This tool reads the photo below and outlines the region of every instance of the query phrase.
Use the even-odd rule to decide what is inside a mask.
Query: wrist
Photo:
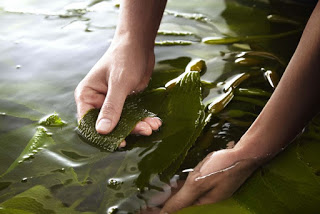
[[[127,31],[116,31],[116,32],[112,40],[111,46],[116,45],[120,45],[118,44],[129,46],[134,48],[135,49],[141,49],[145,50],[149,52],[154,50],[154,40],[153,40],[150,38],[146,38],[138,33]]]
[[[140,31],[137,29],[131,29],[118,26],[115,33],[113,40],[117,41],[121,41],[121,43],[128,43],[135,44],[141,48],[148,49],[154,49],[155,37],[150,33],[142,31]]]
[[[254,135],[250,135],[250,133],[245,133],[241,138],[234,148],[236,152],[240,157],[254,159],[258,163],[261,165],[269,161],[281,151],[281,148],[274,148],[275,144],[271,143],[270,142],[267,138],[262,137],[258,137]]]

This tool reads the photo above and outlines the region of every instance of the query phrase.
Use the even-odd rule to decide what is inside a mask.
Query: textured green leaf
[[[42,214],[46,213],[51,214],[51,213],[72,214],[81,213],[66,207],[62,204],[63,203],[54,197],[49,190],[42,186],[38,185],[31,188],[0,204],[0,210],[4,213],[20,213],[25,214],[29,213],[36,214]]]
[[[153,152],[145,156],[139,163],[139,168],[141,172],[136,182],[138,187],[143,187],[148,183],[151,176],[162,172],[171,166],[174,161],[180,159],[184,159],[186,153],[193,144],[200,133],[197,127],[202,130],[205,119],[204,114],[204,107],[201,100],[200,74],[196,70],[184,73],[177,78],[175,84],[170,84],[168,91],[168,96],[165,102],[163,110],[158,114],[163,121],[163,125],[161,131],[162,134],[161,141]],[[159,157],[161,157],[161,161],[159,161]],[[172,172],[176,170],[169,170]]]
[[[38,152],[46,146],[50,145],[55,144],[55,143],[52,138],[52,134],[48,133],[48,131],[43,127],[41,126],[37,127],[37,128],[36,132],[19,156],[10,166],[0,177],[1,177],[6,174],[13,170],[17,166],[25,161],[32,159]]]
[[[99,109],[92,109],[82,118],[78,127],[78,131],[80,135],[84,137],[88,142],[94,145],[103,150],[112,152],[116,150],[120,144],[130,133],[138,122],[147,117],[153,117],[157,115],[151,112],[143,105],[143,101],[148,99],[148,98],[160,93],[161,94],[157,102],[160,106],[161,100],[165,95],[165,90],[158,89],[144,94],[132,95],[128,97],[124,105],[122,112],[122,114],[117,126],[115,128],[111,133],[107,135],[103,135],[98,133],[95,128],[96,121],[99,114]],[[152,103],[148,105],[153,105]]]
[[[49,126],[60,127],[66,125],[66,122],[61,119],[57,113],[53,113],[44,117],[39,120],[39,124],[45,126]]]

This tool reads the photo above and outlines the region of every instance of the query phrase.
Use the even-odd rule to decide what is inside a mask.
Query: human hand
[[[262,162],[260,159],[246,157],[244,152],[234,148],[232,149],[226,149],[211,153],[195,167],[193,172],[190,172],[185,183],[180,190],[167,201],[160,213],[162,214],[175,212],[176,211],[189,206],[194,205],[208,204],[215,203],[228,198],[237,190]]]
[[[116,37],[107,51],[78,85],[75,91],[75,98],[77,106],[78,120],[89,110],[93,108],[102,108],[97,120],[96,127],[97,132],[103,134],[107,134],[111,132],[119,121],[125,99],[129,94],[143,90],[147,85],[150,79],[154,65],[155,56],[152,48],[150,48],[134,38],[123,37]],[[161,122],[159,118],[147,118],[137,124],[133,131],[134,134],[151,135],[152,130],[156,130],[161,126]],[[120,145],[125,147],[125,142]]]

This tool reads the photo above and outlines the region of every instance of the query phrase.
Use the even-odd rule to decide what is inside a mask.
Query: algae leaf
[[[158,115],[163,120],[163,124],[159,132],[155,133],[149,137],[142,137],[133,145],[133,149],[127,152],[126,157],[117,171],[113,176],[112,180],[121,182],[116,186],[108,184],[105,189],[103,203],[101,203],[100,211],[104,211],[116,207],[119,212],[133,212],[142,208],[145,203],[144,198],[139,196],[146,188],[161,188],[161,184],[157,183],[157,175],[159,175],[161,180],[165,182],[172,178],[176,171],[184,160],[187,153],[198,137],[211,115],[204,112],[205,107],[202,103],[200,75],[199,71],[186,71],[177,78],[175,83],[170,84],[169,88],[167,88],[167,95],[163,102],[162,107]],[[155,111],[154,107],[150,110]],[[131,168],[135,168],[132,172]]]
[[[163,108],[159,115],[163,120],[163,125],[159,134],[161,137],[161,141],[155,150],[147,155],[139,162],[138,166],[141,171],[141,173],[137,179],[136,183],[139,188],[146,186],[153,175],[161,173],[163,178],[170,178],[183,160],[187,152],[193,144],[200,133],[198,127],[201,131],[205,123],[204,110],[204,106],[202,103],[201,90],[200,75],[198,71],[192,71],[184,73],[177,78],[176,84],[170,84],[170,88],[168,90],[168,95]],[[165,175],[164,171],[170,167],[173,169],[168,170],[170,174]],[[173,164],[176,160],[177,162],[174,167]],[[159,161],[159,156],[162,159]]]
[[[13,170],[16,167],[21,163],[28,160],[32,159],[44,146],[55,144],[50,134],[44,127],[40,126],[38,126],[36,132],[19,156],[10,166],[0,177],[1,177]]]
[[[154,103],[161,106],[161,102],[165,95],[165,90],[158,89],[148,92],[129,96],[126,101],[123,108],[121,117],[118,124],[115,128],[110,134],[106,135],[99,134],[95,129],[95,124],[99,113],[99,109],[95,109],[89,110],[87,114],[82,118],[78,127],[78,133],[83,137],[90,143],[94,145],[103,150],[112,152],[116,150],[120,144],[130,133],[138,122],[147,117],[152,117],[156,116],[156,112],[154,113],[147,110],[148,106],[144,105],[144,101],[147,100],[154,95],[160,94],[159,99]]]
[[[39,122],[40,125],[47,126],[60,127],[66,125],[67,123],[61,119],[57,113],[53,113],[51,114],[50,114],[40,119]]]
[[[81,213],[76,211],[71,208],[67,207],[60,201],[52,196],[51,192],[43,186],[38,185],[31,188],[26,191],[19,194],[0,204],[0,213],[12,213],[41,214],[45,213],[50,214],[59,213],[63,214],[65,213],[72,214]]]

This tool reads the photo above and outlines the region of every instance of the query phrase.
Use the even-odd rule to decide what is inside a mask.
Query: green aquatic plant
[[[43,213],[52,214],[56,213],[67,214],[72,214],[85,213],[76,211],[72,208],[66,207],[63,203],[53,196],[50,190],[40,185],[38,185],[31,188],[26,191],[19,194],[0,204],[0,214],[18,214],[16,213],[23,214],[39,214]],[[92,212],[90,212],[84,212],[88,214]]]
[[[24,1],[16,7],[32,8],[28,11],[14,10],[6,7],[0,12],[3,34],[0,47],[6,54],[2,57],[0,66],[3,73],[0,88],[0,145],[0,174],[4,173],[19,156],[33,136],[40,118],[49,113],[56,111],[63,115],[63,119],[68,122],[68,126],[55,127],[45,126],[53,135],[40,137],[46,143],[38,153],[19,164],[0,178],[0,213],[102,213],[136,213],[150,205],[155,194],[166,195],[163,191],[174,174],[179,174],[181,180],[186,174],[181,170],[192,168],[210,152],[225,148],[228,142],[238,140],[246,130],[274,90],[270,85],[276,85],[271,76],[262,76],[268,69],[280,77],[295,46],[294,39],[299,37],[299,33],[284,37],[247,40],[246,35],[275,35],[290,29],[302,27],[305,18],[289,8],[287,3],[282,7],[273,8],[268,1],[253,1],[256,7],[252,7],[252,1],[192,1],[178,0],[168,1],[168,10],[160,28],[168,31],[159,32],[158,41],[174,41],[180,39],[193,44],[188,46],[166,46],[156,47],[157,63],[150,83],[146,91],[151,94],[142,101],[143,107],[163,119],[163,126],[150,136],[127,136],[127,147],[111,153],[83,142],[74,131],[76,124],[72,93],[75,87],[92,63],[91,59],[99,57],[100,51],[91,51],[100,48],[101,41],[112,37],[118,12],[116,1],[89,0],[85,9],[55,12],[30,11],[37,8],[37,1]],[[318,156],[319,146],[319,124],[311,123],[302,138],[274,161],[260,169],[239,191],[232,199],[215,205],[209,205],[186,209],[182,213],[314,213],[318,210],[320,165]],[[164,89],[165,84],[181,75],[192,58],[205,58],[207,71],[199,69],[201,78],[201,100],[208,107],[212,103],[213,115],[206,107],[196,118],[193,112],[186,123],[180,123],[175,110],[176,106],[189,113],[189,92],[177,97],[176,104],[173,95],[169,103],[168,96],[180,83]],[[229,35],[239,41],[231,45],[206,45],[200,42],[203,37]],[[67,4],[62,0],[42,4],[43,9],[62,8]],[[92,33],[81,32],[86,25],[96,31]],[[74,47],[82,53],[71,58]],[[171,143],[181,150],[172,152]],[[72,30],[65,28],[70,22],[74,23]],[[27,32],[39,29],[37,36]],[[7,19],[16,20],[13,26]],[[110,18],[105,22],[106,10]],[[271,16],[276,11],[281,17]],[[162,148],[162,153],[151,155]],[[20,69],[15,69],[17,63],[22,65]],[[196,119],[192,130],[192,117]],[[40,60],[35,63],[27,58]],[[235,53],[239,49],[249,51]],[[21,40],[20,34],[27,35]],[[50,45],[45,50],[43,44]],[[282,1],[269,1],[275,4]],[[40,72],[44,68],[49,72]],[[283,20],[287,17],[293,21]],[[58,60],[47,60],[54,57]],[[294,22],[302,24],[295,26]]]
[[[301,30],[303,29],[299,29],[290,31],[287,32],[270,35],[259,35],[249,36],[229,37],[225,36],[224,38],[223,36],[217,37],[208,37],[203,39],[202,42],[206,44],[213,44],[217,45],[222,44],[229,44],[242,42],[246,43],[259,41],[263,40],[267,40],[283,38],[288,36],[297,34],[303,31]]]
[[[168,96],[165,101],[163,109],[159,114],[163,121],[163,126],[161,130],[161,141],[153,151],[153,152],[145,156],[138,165],[141,173],[137,179],[137,184],[140,188],[147,185],[151,176],[157,174],[162,173],[162,177],[170,178],[180,165],[191,146],[192,146],[202,130],[206,122],[205,118],[204,107],[202,103],[201,92],[200,75],[198,71],[184,72],[176,81],[176,84],[168,89]],[[158,161],[158,157],[165,153],[166,155],[161,157],[162,161]],[[170,173],[166,173],[164,172],[170,168]]]
[[[165,40],[163,41],[156,41],[155,44],[157,46],[177,46],[181,45],[182,46],[191,45],[192,43],[192,41],[182,40]]]
[[[201,75],[206,72],[206,68],[207,69],[205,61],[202,59],[195,59],[191,61],[187,66],[185,70],[188,71],[196,71],[200,73]]]
[[[172,31],[164,30],[160,30],[156,33],[159,35],[163,35],[178,36],[190,36],[194,35],[194,33],[186,31]]]
[[[235,89],[235,95],[246,96],[255,96],[270,97],[271,95],[271,93],[261,89],[255,88],[239,88]]]
[[[112,152],[116,150],[119,146],[122,141],[128,136],[138,122],[147,117],[153,117],[157,115],[146,109],[143,103],[144,98],[151,96],[152,92],[148,94],[142,94],[132,95],[128,97],[124,105],[121,117],[118,124],[112,132],[111,134],[105,135],[100,134],[96,131],[95,126],[100,110],[96,109],[89,110],[80,121],[78,128],[78,132],[85,140],[103,150]],[[165,91],[161,91],[160,100],[161,96],[165,95]]]
[[[47,126],[60,127],[66,125],[67,123],[61,119],[57,113],[53,113],[44,117],[39,120],[39,125]]]
[[[20,164],[21,164],[26,161],[30,160],[41,150],[45,147],[49,145],[55,144],[50,133],[44,127],[40,126],[38,126],[36,132],[19,156],[10,166],[0,177],[1,177],[10,172]]]

